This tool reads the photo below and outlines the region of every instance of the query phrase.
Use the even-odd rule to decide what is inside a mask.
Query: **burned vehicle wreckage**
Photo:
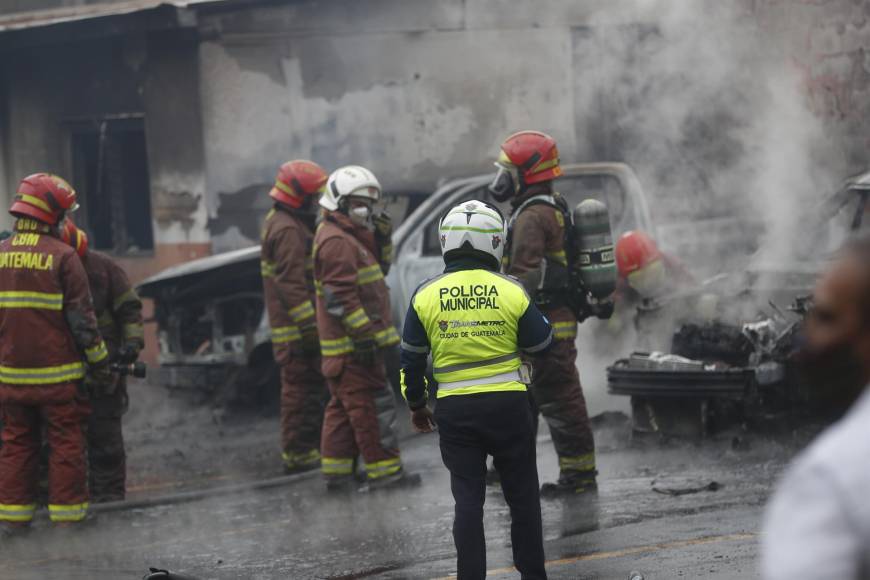
[[[802,323],[811,306],[810,298],[816,277],[832,254],[850,237],[870,230],[870,172],[849,179],[837,193],[824,200],[802,223],[800,239],[790,240],[788,257],[778,256],[775,263],[760,252],[748,258],[746,269],[730,274],[721,274],[689,290],[640,303],[634,319],[639,343],[645,348],[615,362],[606,370],[609,393],[631,397],[632,422],[635,435],[703,437],[737,426],[761,430],[788,430],[811,417],[823,422],[842,411],[851,400],[833,384],[810,387],[801,375],[797,354]]]
[[[142,297],[154,299],[159,342],[159,367],[151,378],[158,384],[165,385],[175,392],[186,393],[197,398],[212,398],[219,403],[242,399],[254,404],[276,399],[278,388],[278,370],[272,359],[269,325],[263,299],[260,271],[260,247],[256,246],[197,260],[168,269],[143,282],[138,288]]]

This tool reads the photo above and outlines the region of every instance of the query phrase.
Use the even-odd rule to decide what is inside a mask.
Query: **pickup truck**
[[[185,391],[226,400],[273,398],[278,372],[272,359],[267,315],[264,307],[259,269],[259,245],[170,267],[139,284],[140,295],[154,300],[159,342],[159,368],[152,375],[152,382],[177,391]],[[437,189],[403,221],[394,234],[395,262],[388,276],[395,322],[400,329],[411,294],[423,280],[438,273],[442,267],[437,232],[439,218],[454,204],[465,199],[488,199],[487,186],[493,176],[488,174],[452,180]],[[593,198],[605,202],[610,211],[614,237],[631,229],[643,229],[655,235],[647,200],[636,173],[627,164],[602,162],[564,165],[564,175],[557,181],[557,188],[572,206],[584,199]]]

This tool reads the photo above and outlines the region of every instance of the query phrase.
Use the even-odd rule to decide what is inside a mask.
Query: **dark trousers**
[[[486,489],[486,459],[491,454],[500,476],[502,489],[511,514],[511,534],[514,563],[524,580],[542,580],[546,577],[535,441],[531,408],[525,392],[499,392],[486,394],[453,396],[438,399],[436,413],[442,458],[451,475],[451,485],[456,504],[453,533],[458,556],[458,580],[482,580],[486,575],[486,553],[483,520],[483,511]]]

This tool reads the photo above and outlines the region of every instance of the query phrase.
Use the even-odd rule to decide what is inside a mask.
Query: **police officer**
[[[553,339],[552,328],[517,280],[498,274],[504,246],[505,230],[503,217],[497,208],[482,201],[467,201],[451,209],[439,224],[440,241],[446,266],[444,273],[422,284],[413,295],[406,318],[402,343],[402,390],[412,412],[412,421],[417,431],[431,432],[438,423],[442,458],[451,475],[451,485],[456,504],[453,533],[458,555],[458,579],[463,580],[486,577],[486,560],[483,521],[487,455],[491,455],[501,478],[503,493],[511,511],[514,563],[524,579],[546,579],[533,417],[527,392],[530,370],[521,363],[519,350],[536,355],[548,349]],[[436,416],[427,408],[427,354],[432,353],[434,377],[438,383]]]

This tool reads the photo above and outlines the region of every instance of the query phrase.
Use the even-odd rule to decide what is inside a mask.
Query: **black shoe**
[[[597,483],[595,479],[587,480],[566,481],[562,480],[554,483],[546,483],[542,485],[540,493],[542,499],[579,498],[588,498],[597,497]]]
[[[416,473],[407,473],[402,471],[394,475],[385,477],[369,481],[366,485],[360,488],[359,492],[367,492],[417,487],[421,485],[422,481],[422,477]]]

